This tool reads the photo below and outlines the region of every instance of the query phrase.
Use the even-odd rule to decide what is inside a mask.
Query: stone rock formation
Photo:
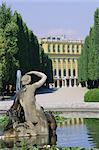
[[[43,108],[37,104],[35,97],[35,93],[36,89],[42,86],[45,82],[47,78],[45,74],[37,71],[30,71],[23,76],[21,80],[22,84],[22,88],[16,95],[16,97],[13,104],[10,109],[9,111],[8,109],[7,115],[8,115],[10,119],[8,124],[5,129],[5,136],[8,137],[17,137],[30,136],[43,135],[47,135],[50,133],[49,131],[50,129],[52,134],[54,134],[56,130],[56,123],[54,118],[51,113],[45,112],[47,113],[45,113]],[[41,78],[40,80],[32,84],[30,84],[31,82],[31,75],[34,74]]]

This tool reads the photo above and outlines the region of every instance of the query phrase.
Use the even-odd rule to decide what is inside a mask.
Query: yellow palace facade
[[[83,44],[83,41],[79,40],[74,40],[76,41],[70,40],[66,40],[65,38],[57,37],[48,37],[46,38],[42,38],[40,41],[41,45],[43,48],[45,53],[48,54],[52,61],[53,68],[53,72],[54,82],[53,86],[58,87],[71,87],[78,86],[78,60],[81,53],[81,48]]]

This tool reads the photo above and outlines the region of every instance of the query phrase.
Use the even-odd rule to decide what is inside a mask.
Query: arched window
[[[72,45],[72,53],[74,53],[74,45]]]
[[[61,70],[59,68],[59,75],[61,78]]]
[[[60,63],[60,58],[58,58],[58,63]]]
[[[63,58],[63,62],[67,61],[66,60],[66,58]]]
[[[70,63],[70,58],[68,58],[68,63]]]
[[[79,51],[79,46],[77,44],[77,54]]]
[[[60,45],[58,45],[58,52],[60,52]]]
[[[53,45],[53,52],[55,52],[55,45]]]
[[[54,69],[54,76],[56,76],[56,69]]]
[[[50,45],[48,43],[48,52],[50,52]]]
[[[73,71],[73,76],[76,76],[76,73],[74,68]]]
[[[63,54],[65,51],[65,45],[62,46]]]
[[[63,75],[66,76],[66,69],[63,70]]]
[[[69,54],[70,50],[70,46],[68,44],[68,50],[67,50]]]
[[[71,75],[71,71],[72,70],[68,69],[68,74],[69,78]]]
[[[72,57],[72,62],[75,63],[75,59],[73,58]]]
[[[53,60],[54,64],[56,61],[56,59],[54,57]]]

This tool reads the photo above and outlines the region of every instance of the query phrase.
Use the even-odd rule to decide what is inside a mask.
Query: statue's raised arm
[[[31,75],[32,74],[36,75],[41,78],[41,79],[33,84],[35,87],[36,88],[38,88],[42,86],[45,82],[47,78],[47,77],[44,73],[36,71],[31,71],[27,73],[27,75]]]

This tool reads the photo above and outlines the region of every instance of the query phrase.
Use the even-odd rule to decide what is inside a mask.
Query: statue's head
[[[22,85],[25,86],[23,85],[28,85],[31,81],[31,76],[26,74],[27,75],[24,75],[21,79]]]

